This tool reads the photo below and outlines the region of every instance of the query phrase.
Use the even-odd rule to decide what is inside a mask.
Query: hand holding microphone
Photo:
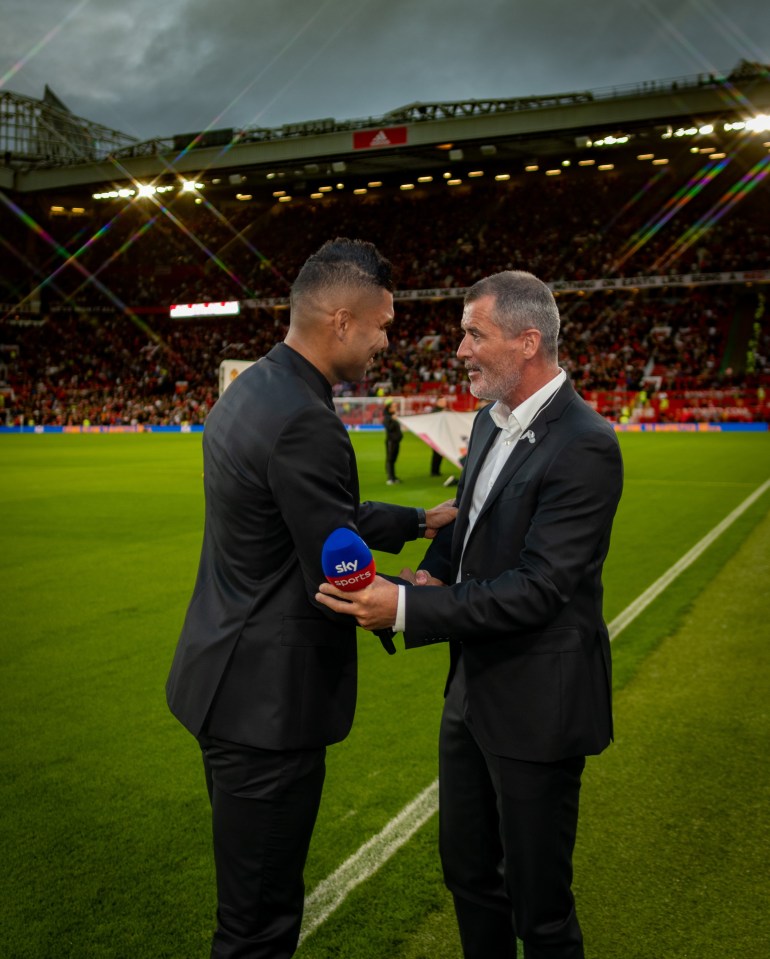
[[[322,549],[322,568],[327,581],[340,590],[346,593],[355,593],[375,582],[375,564],[371,551],[360,536],[348,528],[337,528],[327,538]],[[319,602],[336,611],[358,616],[357,612],[349,608],[349,602],[331,597],[319,592],[315,597]],[[391,655],[396,652],[391,629],[373,630],[380,640],[385,650]]]

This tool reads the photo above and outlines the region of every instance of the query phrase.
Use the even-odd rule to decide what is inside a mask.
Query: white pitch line
[[[371,877],[438,809],[438,781],[435,780],[391,820],[380,832],[365,843],[334,872],[319,883],[306,899],[300,942],[314,932],[342,903],[353,889]],[[716,526],[608,625],[611,642],[648,606],[760,497],[770,488],[768,479]]]
[[[374,874],[436,811],[438,806],[438,783],[437,779],[405,807],[376,835],[365,843],[334,872],[320,883],[306,899],[302,930],[300,941],[311,934],[344,900],[351,890]]]

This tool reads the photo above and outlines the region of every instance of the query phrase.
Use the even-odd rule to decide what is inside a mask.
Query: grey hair
[[[541,351],[550,359],[556,359],[558,354],[558,339],[560,327],[559,311],[553,294],[546,284],[529,272],[509,270],[488,276],[477,282],[467,290],[464,300],[466,305],[486,296],[492,296],[495,301],[493,321],[512,338],[528,328],[537,329],[541,335]]]

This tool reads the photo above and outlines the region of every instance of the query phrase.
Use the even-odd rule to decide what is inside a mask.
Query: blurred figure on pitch
[[[585,950],[571,886],[581,778],[587,755],[600,753],[612,739],[610,643],[602,612],[602,572],[623,480],[622,460],[614,428],[579,397],[558,364],[559,311],[550,288],[530,273],[509,270],[476,282],[466,293],[458,358],[465,363],[473,395],[495,403],[476,415],[458,491],[458,520],[435,539],[417,573],[401,572],[413,585],[400,586],[379,577],[356,595],[322,584],[316,597],[337,612],[350,612],[364,628],[403,630],[407,649],[449,641],[450,663],[439,740],[439,803],[440,849],[445,882],[453,896],[465,959],[516,959],[518,938],[523,941],[525,959],[582,959]]]
[[[325,779],[325,747],[346,738],[352,724],[356,697],[356,633],[354,620],[331,613],[313,599],[318,579],[322,574],[322,547],[330,533],[341,527],[359,532],[373,548],[398,553],[406,541],[432,535],[457,512],[446,505],[430,510],[361,501],[354,449],[332,402],[332,384],[360,380],[376,354],[388,345],[387,330],[393,319],[391,266],[371,243],[338,238],[323,245],[302,267],[291,289],[289,330],[286,339],[235,379],[209,413],[203,437],[205,525],[198,575],[166,686],[169,708],[199,741],[211,805],[218,904],[211,959],[286,959],[296,951],[304,904],[303,871]]]
[[[443,459],[442,454],[435,450],[431,450],[430,477],[439,477],[441,474],[441,464]],[[438,413],[444,411],[449,407],[445,396],[439,396],[429,411],[432,413]]]
[[[395,473],[395,466],[398,456],[403,433],[395,414],[395,404],[391,401],[387,401],[383,408],[383,423],[385,431],[386,464],[387,485],[401,484]]]

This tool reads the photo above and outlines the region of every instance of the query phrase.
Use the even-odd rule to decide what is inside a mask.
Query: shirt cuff
[[[405,630],[406,602],[406,588],[400,584],[398,587],[398,602],[396,616],[393,628],[394,632],[402,632]]]

